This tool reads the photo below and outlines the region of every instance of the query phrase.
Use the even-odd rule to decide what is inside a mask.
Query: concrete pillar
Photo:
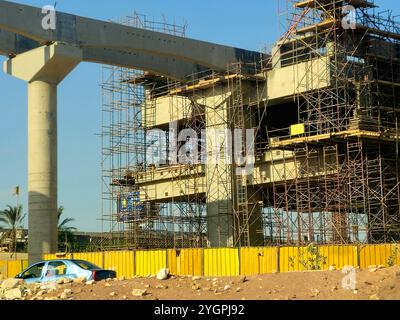
[[[197,102],[205,106],[206,134],[205,138],[207,147],[206,176],[207,187],[206,191],[208,239],[212,247],[232,247],[238,243],[239,237],[237,226],[245,223],[242,218],[238,218],[234,213],[236,204],[234,198],[236,183],[236,167],[233,163],[233,142],[234,138],[232,127],[240,127],[241,123],[235,124],[233,112],[230,100],[232,87],[221,85],[203,92],[204,97]],[[263,245],[263,239],[261,221],[261,206],[262,194],[253,190],[248,193],[248,203],[249,225],[248,229],[250,245]],[[245,110],[244,124],[246,128],[255,128],[258,120],[256,113],[252,115],[250,110]],[[249,93],[254,92],[254,87],[242,85],[243,93],[249,100],[254,98]],[[241,178],[246,180],[247,176]]]
[[[80,49],[62,44],[56,43],[48,46],[44,46],[22,54],[5,62],[4,71],[8,74],[28,82],[28,201],[29,223],[28,246],[29,264],[41,260],[43,254],[57,252],[58,243],[57,220],[57,92],[57,86],[82,60],[82,53]]]
[[[32,262],[40,260],[42,253],[53,253],[57,251],[57,156],[57,85],[42,81],[33,81],[28,84],[28,165],[29,217],[29,240],[28,245],[29,257]]]
[[[231,154],[226,148],[231,142],[229,137],[231,137],[228,125],[228,99],[230,94],[225,87],[221,86],[213,89],[208,92],[204,92],[204,96],[199,103],[205,105],[206,131],[206,137],[205,137],[207,148],[206,174],[207,188],[206,192],[208,237],[211,247],[232,247],[234,244],[234,230],[232,200],[232,177]]]

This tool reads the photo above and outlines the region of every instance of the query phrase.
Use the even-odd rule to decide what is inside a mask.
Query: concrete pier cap
[[[43,254],[57,252],[58,243],[57,220],[57,210],[58,206],[57,199],[57,86],[82,60],[83,54],[80,48],[56,42],[52,44],[40,47],[16,56],[5,62],[3,66],[4,72],[14,77],[28,82],[28,204],[29,230],[28,249],[29,263],[34,263],[41,260]]]

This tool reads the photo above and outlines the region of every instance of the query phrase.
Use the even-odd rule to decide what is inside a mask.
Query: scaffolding
[[[179,82],[156,74],[117,67],[103,67],[103,122],[102,126],[103,156],[103,227],[112,233],[106,243],[116,248],[170,248],[227,247],[319,243],[376,243],[398,241],[400,237],[400,193],[398,116],[400,112],[400,27],[390,12],[378,13],[373,1],[355,0],[281,0],[280,16],[288,16],[286,31],[268,56],[260,54],[260,60],[253,63],[236,62],[227,66],[225,71],[206,70],[189,75],[186,80]],[[185,36],[185,27],[155,23],[138,14],[124,21],[130,25]],[[247,141],[249,131],[254,135]]]
[[[269,134],[275,138],[270,141],[270,148],[285,151],[294,153],[294,172],[287,178],[286,167],[275,174],[281,177],[273,183],[273,209],[267,212],[272,243],[340,243],[363,242],[374,243],[398,241],[400,236],[399,134],[398,130],[400,65],[399,61],[399,25],[390,12],[376,14],[376,7],[372,1],[308,0],[304,1],[290,1],[291,12],[289,20],[288,32],[278,45],[280,67],[292,66],[297,86],[292,98],[297,107],[297,122],[290,128],[281,128],[280,134],[275,130],[269,130]]]
[[[104,248],[145,248],[184,247],[201,246],[204,209],[200,206],[194,208],[188,201],[165,203],[156,201],[154,190],[150,182],[154,179],[156,168],[149,158],[148,151],[152,136],[147,133],[155,127],[156,117],[154,101],[155,92],[164,90],[164,83],[158,78],[153,79],[141,71],[126,68],[110,66],[103,66],[101,83],[102,97],[102,124],[101,128],[102,150],[102,231],[110,232],[110,237],[104,238],[99,247]],[[135,12],[118,22],[133,27],[147,29],[184,37],[186,32],[186,26],[149,20],[146,16]],[[146,187],[138,188],[138,180]]]
[[[185,83],[152,74],[117,68],[112,74],[117,79],[103,83],[103,98],[111,95],[112,103],[103,103],[104,112],[107,117],[103,123],[103,136],[108,144],[103,145],[103,155],[108,161],[104,174],[105,200],[112,215],[103,215],[104,219],[110,226],[117,239],[116,247],[149,248],[167,248],[206,247],[210,245],[209,234],[215,235],[218,246],[249,246],[253,237],[262,238],[261,219],[262,188],[253,184],[248,185],[250,175],[246,171],[246,130],[252,129],[256,138],[261,130],[260,121],[265,115],[265,104],[261,102],[261,91],[265,90],[265,77],[261,76],[260,62],[252,64],[235,63],[227,67],[227,72],[206,71],[190,75]],[[262,157],[267,141],[258,138],[256,146],[252,141],[257,157]],[[235,129],[240,141],[239,150],[232,150]],[[131,209],[123,210],[130,201],[137,212]],[[240,159],[235,159],[233,151],[238,151]],[[127,92],[132,93],[128,98],[120,99]],[[160,135],[161,129],[169,133],[165,136]],[[125,234],[123,243],[121,243],[121,234]],[[133,200],[125,195],[134,194]],[[125,205],[121,204],[121,197],[125,201]],[[117,107],[109,108],[117,102]],[[128,109],[130,117],[125,116]]]

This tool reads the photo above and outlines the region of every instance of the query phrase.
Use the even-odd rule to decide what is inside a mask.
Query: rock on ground
[[[24,283],[24,281],[20,279],[11,278],[3,281],[1,285],[1,288],[7,290],[16,288]]]
[[[47,290],[47,291],[52,289],[56,289],[57,288],[57,284],[55,283],[46,283],[48,284],[44,284],[40,286],[40,289],[43,290]]]
[[[56,283],[59,284],[66,284],[71,283],[75,280],[68,278],[60,278],[62,279],[58,279]]]
[[[167,280],[169,275],[169,269],[165,268],[162,268],[157,274],[157,279],[162,280]]]
[[[133,289],[132,291],[132,295],[136,297],[141,297],[147,294],[147,290],[145,289],[141,290],[143,289]]]
[[[68,299],[69,295],[63,292],[62,294],[61,292],[60,299],[64,300]]]
[[[80,277],[73,280],[74,283],[79,283],[77,284],[81,283],[81,284],[86,282],[87,278],[86,280],[86,277]]]
[[[23,297],[24,293],[23,289],[19,287],[20,288],[16,288],[5,291],[4,297],[8,300],[14,300],[21,299]]]
[[[193,289],[191,290],[199,290],[200,288],[200,286],[196,283],[197,284],[193,284],[191,288]]]

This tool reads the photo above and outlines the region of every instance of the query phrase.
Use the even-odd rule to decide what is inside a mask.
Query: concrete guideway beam
[[[83,56],[82,61],[105,64],[122,67],[133,68],[140,70],[151,72],[177,80],[181,81],[185,81],[188,75],[199,72],[206,71],[206,68],[189,62],[176,60],[172,58],[156,56],[139,52],[127,52],[115,49],[99,48],[82,48]],[[41,46],[38,42],[14,33],[0,29],[0,55],[9,56],[14,56],[34,49]]]
[[[29,263],[33,263],[42,259],[42,254],[57,252],[58,241],[57,222],[57,104],[57,86],[80,62],[82,58],[82,51],[78,48],[56,43],[50,46],[45,46],[23,53],[4,63],[4,70],[7,74],[28,82],[28,200],[29,222]]]
[[[0,55],[10,56],[15,55],[31,50],[40,46],[38,42],[17,34],[4,30],[0,30]]]
[[[176,80],[184,82],[188,80],[188,76],[208,70],[208,69],[197,64],[191,63],[186,61],[182,61],[167,57],[162,57],[140,52],[128,52],[114,49],[84,48],[83,50],[83,61],[89,62],[106,64],[116,66],[141,70],[150,72]]]
[[[34,40],[42,44],[59,41],[84,48],[105,48],[130,52],[139,52],[151,55],[165,57],[188,62],[218,71],[225,71],[228,64],[239,61],[248,62],[260,61],[261,55],[260,53],[202,41],[180,37],[152,31],[126,26],[120,24],[102,21],[59,12],[57,12],[56,30],[45,30],[42,26],[43,15],[42,9],[0,0],[0,29],[21,35]]]

